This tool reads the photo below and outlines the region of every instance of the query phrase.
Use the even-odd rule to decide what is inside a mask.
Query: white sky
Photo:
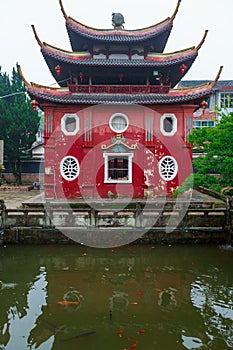
[[[71,50],[68,35],[66,31],[65,22],[58,0],[1,0],[0,43],[0,64],[3,72],[11,73],[17,62],[21,65],[26,80],[46,85],[54,84],[54,80],[49,71],[32,32],[31,24],[35,25],[40,40],[63,49]],[[224,65],[220,80],[233,80],[233,46],[232,41],[233,25],[233,0],[182,0],[180,8],[173,24],[173,28],[164,52],[172,52],[198,45],[204,34],[205,29],[209,30],[206,40],[199,52],[198,56],[190,70],[185,76],[184,80],[214,79],[220,66]],[[67,14],[82,23],[97,28],[112,29],[111,18],[112,12],[119,12],[123,14],[125,19],[125,29],[134,29],[146,27],[162,21],[173,14],[178,0],[63,0],[63,5]]]

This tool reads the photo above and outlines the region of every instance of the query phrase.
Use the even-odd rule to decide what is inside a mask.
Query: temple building
[[[125,29],[125,20],[121,13],[112,13],[112,29],[96,29],[80,23],[67,15],[61,0],[59,0],[62,13],[64,17],[72,51],[66,51],[41,41],[33,25],[32,28],[44,59],[59,87],[49,87],[27,82],[19,68],[22,77],[24,81],[34,109],[38,107],[44,111],[45,120],[44,133],[45,146],[44,163],[44,185],[46,198],[57,199],[100,198],[119,197],[142,198],[146,197],[155,198],[165,194],[169,195],[192,173],[192,153],[187,138],[192,128],[194,111],[206,105],[205,100],[211,95],[220,75],[221,69],[213,81],[193,87],[175,88],[189,70],[197,57],[207,35],[207,30],[198,44],[180,51],[165,53],[165,48],[181,3],[179,0],[172,16],[161,22],[142,29],[130,30]]]

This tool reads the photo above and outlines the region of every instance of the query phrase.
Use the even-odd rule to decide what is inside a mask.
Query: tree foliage
[[[233,112],[226,113],[224,109],[218,109],[217,112],[220,117],[220,120],[214,128],[203,128],[194,130],[189,136],[189,141],[193,146],[193,150],[201,153],[202,154],[193,161],[196,172],[194,175],[194,185],[201,185],[220,192],[223,187],[233,186],[233,136]]]
[[[13,68],[11,79],[7,74],[2,72],[0,67],[0,139],[4,140],[4,154],[5,158],[9,163],[11,169],[16,179],[17,184],[21,184],[21,171],[20,160],[27,154],[36,138],[40,118],[37,112],[33,112],[31,106],[30,101],[25,92],[25,87],[17,70]]]

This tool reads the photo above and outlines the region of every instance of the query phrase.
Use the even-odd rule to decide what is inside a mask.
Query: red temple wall
[[[159,106],[146,107],[135,105],[131,106],[115,105],[109,105],[88,107],[82,106],[44,106],[45,114],[45,194],[47,198],[108,197],[109,191],[118,195],[134,197],[143,197],[145,194],[155,196],[171,193],[192,172],[191,151],[187,148],[188,120],[192,115],[195,106]],[[132,164],[132,183],[104,183],[104,159],[102,146],[119,145],[111,140],[118,134],[109,127],[109,120],[116,112],[127,116],[129,123],[127,130],[121,134],[125,139],[123,143],[131,148],[135,145],[135,149],[124,148],[126,153],[133,153]],[[74,181],[68,181],[63,178],[60,171],[60,161],[68,155],[77,158],[80,166],[79,176]],[[158,163],[160,159],[168,155],[174,157],[178,165],[178,172],[175,178],[170,181],[162,180],[158,170]],[[61,120],[65,114],[76,114],[79,121],[79,131],[74,135],[65,135],[61,127]],[[173,136],[165,136],[161,131],[161,117],[165,114],[175,115],[177,122],[177,130]],[[147,118],[150,118],[150,137],[146,139],[148,132]],[[53,119],[49,125],[49,118]],[[125,146],[120,143],[121,148]],[[85,126],[88,120],[89,124]]]

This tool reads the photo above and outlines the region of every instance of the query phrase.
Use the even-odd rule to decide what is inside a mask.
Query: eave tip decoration
[[[204,36],[203,37],[199,44],[197,45],[196,49],[199,50],[202,46],[207,36],[208,32],[208,30],[205,30]]]
[[[34,25],[31,25],[34,35],[40,47],[44,46],[43,45],[43,44],[40,40],[38,36]]]
[[[61,10],[65,19],[66,19],[67,21],[68,17],[64,9],[64,7],[62,1],[63,0],[59,0],[59,5],[60,3]]]
[[[181,0],[178,0],[178,2],[175,10],[172,16],[171,17],[172,22],[175,18],[178,12],[181,2]]]
[[[220,66],[219,70],[215,79],[213,82],[213,86],[216,84],[219,79],[223,69],[223,66]]]
[[[25,78],[22,72],[21,66],[18,64],[17,65],[17,69],[20,76],[26,87],[27,86],[28,87],[30,85],[26,79]]]

